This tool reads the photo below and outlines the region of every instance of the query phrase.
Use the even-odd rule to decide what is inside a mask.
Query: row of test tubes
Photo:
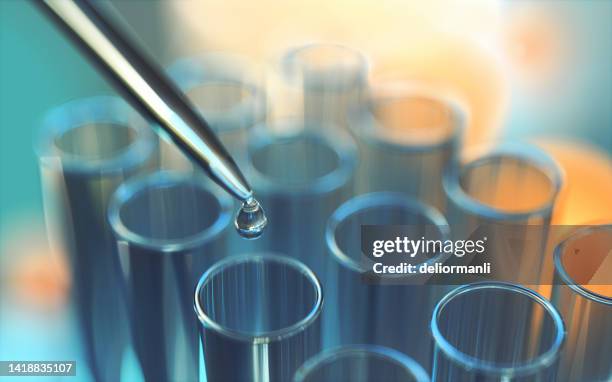
[[[233,201],[168,143],[158,139],[150,125],[118,98],[101,96],[71,102],[49,112],[37,144],[48,225],[53,244],[69,257],[75,311],[88,363],[95,381],[118,381],[127,348],[133,348],[145,381],[255,381],[259,382],[398,381],[603,381],[612,379],[612,295],[608,288],[593,289],[587,281],[611,255],[612,226],[582,228],[557,245],[553,257],[547,251],[551,219],[563,173],[546,152],[526,144],[499,144],[461,152],[461,137],[470,124],[467,108],[447,95],[407,83],[370,84],[367,59],[359,52],[337,44],[310,44],[287,50],[267,88],[240,57],[215,53],[179,60],[167,72],[198,107],[247,175],[271,223],[259,241],[243,241],[232,230]],[[508,273],[518,273],[534,285],[491,281],[464,285],[378,285],[362,281],[361,225],[401,225],[435,227],[437,238],[464,238],[482,225],[509,222],[520,227],[536,226],[511,259],[497,258],[499,279],[509,279]],[[536,292],[538,283],[554,284],[548,299]]]

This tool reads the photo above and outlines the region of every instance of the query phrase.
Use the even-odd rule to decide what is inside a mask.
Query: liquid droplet
[[[244,202],[236,217],[234,224],[239,234],[246,239],[256,239],[261,235],[267,223],[267,219],[263,210],[258,201],[253,198],[250,198]]]

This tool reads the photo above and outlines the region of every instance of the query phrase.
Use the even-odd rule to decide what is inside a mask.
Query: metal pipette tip
[[[109,79],[142,114],[156,123],[189,158],[204,168],[212,179],[229,193],[240,200],[245,200],[241,209],[236,217],[235,225],[240,235],[250,239],[259,237],[267,223],[263,210],[252,196],[252,190],[240,170],[206,121],[169,78],[137,46],[98,9],[96,2],[71,0],[46,0],[34,2],[72,38],[87,56],[92,59]]]
[[[263,209],[257,200],[252,197],[243,202],[241,207],[236,216],[234,224],[236,229],[241,236],[247,239],[257,239],[262,233],[267,223],[267,217],[266,217]]]

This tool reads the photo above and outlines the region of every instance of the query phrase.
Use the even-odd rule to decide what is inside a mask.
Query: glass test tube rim
[[[361,273],[369,271],[360,265],[360,263],[342,251],[336,242],[335,235],[336,230],[342,222],[361,211],[386,205],[396,207],[400,206],[412,211],[416,211],[430,221],[432,226],[437,227],[441,236],[441,240],[444,240],[450,236],[450,230],[445,217],[435,208],[409,196],[398,192],[374,192],[356,196],[346,201],[335,210],[330,217],[326,225],[325,236],[326,245],[333,259],[343,266],[355,272]],[[424,263],[430,263],[448,258],[448,254],[440,253],[429,259]],[[385,275],[386,278],[405,278],[410,276],[398,274]]]
[[[196,248],[217,237],[230,225],[232,218],[233,201],[226,195],[211,188],[210,184],[205,180],[186,172],[162,170],[140,176],[121,184],[111,197],[107,212],[108,221],[118,239],[135,245],[169,254]],[[120,216],[122,206],[140,193],[151,187],[161,187],[181,184],[190,184],[214,196],[219,203],[219,214],[213,223],[202,231],[183,238],[165,239],[154,239],[135,232],[126,226]]]
[[[301,83],[296,83],[298,78],[300,78],[301,73],[295,73],[294,70],[301,70],[294,65],[298,61],[296,57],[305,51],[319,47],[334,48],[342,50],[349,54],[353,55],[356,59],[358,71],[355,75],[355,79],[358,85],[366,85],[368,82],[368,74],[372,66],[371,61],[364,53],[343,43],[334,41],[310,41],[291,47],[284,52],[280,58],[278,66],[284,80],[293,85],[304,85]],[[325,77],[324,74],[321,83],[317,82],[311,85],[311,90],[325,89]]]
[[[420,364],[408,356],[394,349],[378,345],[366,344],[355,344],[353,345],[344,345],[324,350],[306,361],[296,372],[294,378],[294,382],[303,382],[310,373],[314,371],[320,366],[334,361],[341,358],[355,354],[358,355],[374,356],[386,360],[403,368],[408,373],[412,375],[417,382],[426,382],[430,381],[430,377]]]
[[[60,166],[64,169],[82,174],[121,173],[146,161],[157,147],[156,137],[149,124],[133,109],[123,99],[113,96],[102,95],[75,99],[64,103],[55,107],[45,114],[41,130],[34,142],[34,149],[43,166],[54,167]],[[54,139],[68,132],[88,125],[101,123],[120,126],[135,132],[135,136],[130,143],[115,154],[106,158],[93,159],[70,153],[57,147]],[[61,158],[61,165],[59,160],[54,158]]]
[[[255,345],[262,344],[266,344],[283,340],[292,336],[303,330],[311,324],[320,316],[324,301],[323,290],[319,279],[311,269],[301,262],[295,259],[271,253],[261,253],[259,254],[245,254],[228,257],[215,263],[201,276],[195,289],[194,298],[194,310],[200,322],[204,327],[214,331],[224,336],[238,341],[251,343]],[[202,305],[200,298],[201,291],[209,280],[226,269],[235,265],[251,262],[255,262],[262,263],[267,261],[276,262],[293,268],[304,276],[311,282],[316,294],[316,298],[312,308],[307,315],[300,320],[287,327],[253,335],[230,329],[218,323],[209,316]]]
[[[440,348],[442,352],[454,362],[467,369],[472,369],[500,376],[521,376],[536,372],[539,368],[551,365],[558,358],[565,339],[565,326],[561,316],[552,303],[535,291],[520,285],[499,281],[485,281],[459,286],[446,294],[436,305],[433,311],[430,326],[431,331],[436,347]],[[518,365],[512,365],[480,360],[458,349],[445,339],[438,326],[438,319],[444,307],[453,299],[464,294],[479,290],[480,289],[500,289],[505,291],[518,292],[543,307],[552,319],[557,333],[553,342],[548,350],[529,361],[525,361]]]
[[[563,263],[562,258],[565,252],[565,247],[574,240],[588,235],[595,232],[604,231],[612,231],[612,224],[609,224],[592,227],[588,227],[580,229],[575,232],[556,246],[554,253],[554,259],[555,273],[559,276],[566,286],[570,288],[575,292],[582,297],[597,303],[612,307],[612,296],[605,296],[589,290],[581,285],[575,283],[571,276],[567,272]]]
[[[296,194],[325,194],[331,192],[348,183],[356,169],[358,152],[356,144],[350,135],[332,128],[316,129],[304,128],[299,130],[293,127],[298,126],[303,126],[304,122],[290,119],[279,122],[274,125],[290,126],[287,130],[275,131],[270,130],[267,123],[262,123],[255,126],[250,133],[247,145],[248,171],[252,183],[256,185],[258,192],[273,194],[283,194],[287,193]],[[287,142],[302,138],[314,139],[320,141],[334,151],[338,158],[338,166],[332,171],[307,184],[291,185],[281,184],[263,173],[253,165],[252,153],[269,145],[281,142]]]
[[[402,81],[399,87],[394,86],[395,91],[393,95],[375,96],[371,94],[365,108],[363,107],[352,108],[348,115],[350,129],[359,137],[365,140],[369,144],[378,146],[382,149],[390,149],[395,151],[419,153],[458,145],[465,130],[469,119],[469,113],[467,107],[454,97],[423,85],[416,86]],[[447,106],[451,110],[453,122],[452,132],[438,142],[419,144],[415,142],[399,142],[376,133],[381,130],[380,123],[371,111],[371,107],[376,104],[388,103],[417,97],[428,99]],[[406,129],[407,133],[412,129]]]
[[[517,221],[523,221],[535,217],[544,217],[551,214],[557,197],[562,186],[564,176],[562,168],[555,160],[542,150],[532,145],[526,143],[522,144],[514,142],[499,144],[493,147],[477,147],[470,150],[467,154],[463,155],[462,163],[458,163],[447,167],[444,172],[442,179],[442,184],[446,194],[457,206],[473,214],[496,220]],[[552,185],[551,194],[547,203],[539,207],[529,211],[510,212],[501,210],[478,201],[466,193],[460,183],[461,176],[465,171],[483,164],[501,158],[509,158],[528,163],[536,168],[546,176]]]
[[[216,133],[221,134],[251,127],[259,121],[263,120],[266,113],[266,91],[258,85],[258,81],[249,77],[245,69],[249,61],[241,56],[231,53],[211,52],[198,55],[186,57],[178,60],[168,67],[167,71],[171,79],[175,81],[181,90],[186,93],[198,87],[206,85],[217,85],[226,84],[237,85],[248,92],[248,96],[227,110],[220,111],[201,109],[198,105],[194,105],[212,122],[217,121],[232,122],[228,125],[225,125],[221,128],[213,123],[212,127]],[[205,72],[205,66],[213,64],[212,60],[241,62],[234,67],[225,67],[219,72]]]

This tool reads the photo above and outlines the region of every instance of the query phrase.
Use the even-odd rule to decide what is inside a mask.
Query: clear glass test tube
[[[123,180],[156,167],[158,162],[158,144],[156,136],[145,121],[121,99],[114,97],[101,96],[72,101],[50,111],[45,117],[42,129],[35,144],[35,149],[39,158],[46,220],[50,243],[58,253],[64,253],[68,258],[72,282],[71,293],[87,360],[94,379],[100,381],[118,381],[123,351],[129,338],[125,312],[117,283],[115,247],[111,231],[106,219],[106,210],[109,198]]]
[[[324,284],[329,301],[324,314],[324,329],[325,347],[349,344],[370,343],[394,348],[410,356],[425,368],[429,369],[432,340],[427,334],[431,310],[449,288],[441,285],[395,284],[380,284],[364,281],[363,274],[372,270],[362,253],[361,244],[361,225],[402,225],[411,226],[415,237],[425,236],[435,239],[444,240],[450,235],[445,218],[435,209],[400,193],[379,192],[362,195],[350,199],[338,208],[329,219],[325,235],[328,253],[327,272]],[[431,261],[444,261],[443,254],[433,256]],[[408,279],[412,275],[401,275]]]
[[[562,355],[558,377],[559,381],[612,381],[612,364],[610,356],[612,347],[612,225],[581,228],[557,247],[554,253],[555,277],[552,295],[552,300],[566,322],[567,330],[567,341]]]
[[[480,231],[479,239],[488,237],[487,259],[491,264],[491,277],[497,280],[533,285],[550,278],[542,275],[542,271],[552,212],[562,183],[562,171],[554,160],[538,148],[527,144],[509,143],[490,148],[472,150],[465,154],[457,165],[447,167],[443,177],[443,185],[447,200],[446,213],[454,239],[466,239]],[[509,242],[513,247],[505,246]]]
[[[373,345],[350,345],[326,350],[311,358],[297,370],[293,382],[325,382],[340,381],[363,382],[377,381],[394,382],[429,382],[430,378],[423,368],[416,362],[402,353],[389,348]]]
[[[207,382],[244,381],[281,382],[289,381],[299,366],[320,350],[320,316],[323,303],[323,292],[318,279],[310,269],[298,261],[287,257],[265,254],[260,255],[248,254],[228,258],[217,263],[202,276],[195,292],[195,308],[201,324],[201,338],[206,366]]]
[[[311,43],[291,48],[285,52],[281,59],[280,68],[284,84],[290,89],[289,93],[298,94],[299,106],[292,112],[302,114],[304,119],[304,127],[319,128],[328,128],[332,127],[345,128],[347,114],[349,110],[362,102],[367,90],[369,65],[368,61],[363,54],[344,45],[333,43]]]
[[[425,88],[400,82],[378,84],[373,87],[364,107],[354,109],[349,115],[349,127],[356,137],[359,146],[361,162],[358,168],[355,185],[356,194],[380,191],[389,191],[402,192],[420,199],[437,208],[443,208],[445,199],[442,187],[443,170],[456,159],[463,131],[468,119],[466,109],[450,97]]]
[[[435,343],[432,379],[439,382],[452,381],[479,382],[498,381],[555,381],[559,356],[565,337],[564,325],[560,315],[551,303],[535,292],[519,285],[497,282],[484,282],[461,286],[455,289],[442,298],[434,310],[431,320],[431,330]]]
[[[262,122],[266,119],[267,111],[267,97],[262,85],[262,79],[257,70],[253,69],[256,65],[244,57],[230,53],[210,52],[178,60],[167,69],[169,74],[179,87],[202,113],[221,141],[239,165],[244,162],[247,142],[247,134],[253,126]],[[177,149],[172,146],[165,149],[170,152],[167,156],[168,161],[187,161]]]
[[[325,250],[324,233],[326,221],[335,208],[341,204],[349,195],[353,175],[357,160],[354,142],[350,136],[340,131],[285,128],[286,133],[275,133],[265,125],[259,125],[249,138],[247,174],[270,221],[275,223],[269,225],[261,238],[254,245],[260,250],[284,253],[300,260],[310,267],[317,275],[321,275],[325,261]],[[300,125],[291,121],[285,121],[286,125]]]
[[[185,173],[171,172],[158,172],[125,183],[119,187],[109,205],[108,217],[116,238],[132,333],[133,346],[146,381],[197,380],[199,373],[198,320],[193,312],[193,294],[199,275],[225,253],[225,236],[230,225],[232,213],[232,203],[229,197],[211,189],[209,182]]]

